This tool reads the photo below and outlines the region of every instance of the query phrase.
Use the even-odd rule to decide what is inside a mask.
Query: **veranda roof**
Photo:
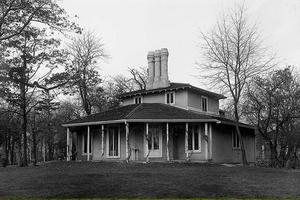
[[[212,122],[230,124],[234,124],[234,121],[215,115],[204,114],[197,112],[165,104],[159,103],[143,103],[141,104],[133,104],[125,106],[122,106],[102,112],[87,116],[79,119],[73,120],[63,124],[62,126],[66,127],[81,126],[89,125],[106,124],[114,123],[135,122]],[[245,126],[248,128],[253,128],[248,125],[240,123],[240,126]]]

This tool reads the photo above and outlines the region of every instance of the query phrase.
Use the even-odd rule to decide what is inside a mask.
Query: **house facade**
[[[170,82],[168,76],[168,49],[163,49],[149,52],[147,56],[148,62],[148,77],[146,89],[127,93],[121,95],[122,104],[116,108],[65,123],[63,126],[67,128],[67,159],[88,160],[116,160],[139,161],[182,161],[187,160],[191,161],[232,162],[232,163],[241,162],[240,142],[235,130],[234,121],[226,118],[219,109],[219,100],[224,99],[223,95],[212,92],[184,83],[178,83]],[[241,130],[246,151],[247,158],[249,162],[255,162],[255,132],[253,128],[246,124],[240,123]]]

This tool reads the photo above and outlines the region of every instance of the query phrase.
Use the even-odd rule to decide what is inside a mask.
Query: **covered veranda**
[[[63,124],[67,129],[67,160],[70,161],[77,154],[77,159],[84,160],[117,160],[136,161],[147,161],[152,160],[157,161],[190,160],[209,161],[212,157],[212,125],[216,123],[220,123],[220,121],[210,116],[200,114],[163,104],[141,104],[137,105],[130,105],[121,107],[79,119]]]

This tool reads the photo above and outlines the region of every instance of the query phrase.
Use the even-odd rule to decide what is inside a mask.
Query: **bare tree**
[[[114,77],[113,78],[114,83],[115,81],[116,86],[120,91],[125,92],[130,92],[136,90],[142,90],[146,89],[147,77],[147,68],[143,67],[135,68],[129,67],[128,70],[130,72],[131,76],[129,77],[122,75],[118,75]]]
[[[207,33],[200,33],[204,42],[202,48],[204,57],[207,63],[199,63],[198,65],[204,75],[202,75],[205,79],[210,81],[211,85],[220,87],[224,92],[229,93],[233,101],[234,109],[235,124],[236,130],[240,140],[242,155],[243,165],[247,165],[247,162],[244,145],[239,126],[240,116],[240,101],[243,95],[244,89],[249,79],[267,70],[272,66],[270,64],[273,59],[267,56],[267,49],[262,46],[256,25],[251,25],[246,14],[246,10],[244,5],[239,5],[227,15],[223,15],[212,30]]]
[[[300,107],[300,81],[289,67],[282,70],[277,70],[266,77],[256,77],[251,81],[251,85],[248,86],[247,92],[243,108],[248,120],[254,125],[255,125],[258,131],[258,136],[269,146],[270,154],[270,167],[282,167],[286,166],[296,152],[300,145],[299,119]]]
[[[82,30],[75,23],[69,20],[65,10],[58,5],[56,0],[1,0],[0,3],[0,41],[8,40],[23,33],[26,28],[33,23],[43,24],[54,29],[59,31],[72,30],[79,32]]]
[[[91,32],[85,32],[79,38],[74,38],[72,42],[69,46],[69,53],[70,53],[73,65],[66,70],[72,75],[72,80],[68,91],[70,95],[71,94],[79,94],[81,101],[83,107],[87,115],[90,115],[92,110],[91,99],[91,95],[92,91],[95,87],[101,83],[100,75],[96,69],[99,59],[106,59],[109,57],[105,52],[104,45],[102,41],[95,34]]]
[[[130,73],[131,73],[132,77],[133,78],[131,78],[138,87],[138,89],[142,90],[146,89],[147,77],[148,76],[147,72],[147,68],[141,67],[139,68],[128,68]]]

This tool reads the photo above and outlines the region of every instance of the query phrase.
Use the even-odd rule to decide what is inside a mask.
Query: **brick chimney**
[[[155,50],[155,52],[152,51],[148,52],[147,58],[148,60],[148,78],[146,88],[148,91],[149,89],[164,88],[170,86],[169,78],[168,77],[168,56],[169,54],[167,48],[163,48],[160,50]]]
[[[147,56],[148,64],[148,77],[146,87],[147,90],[153,88],[154,76],[155,71],[154,58],[154,53],[155,52],[151,51],[147,53],[149,54]]]

